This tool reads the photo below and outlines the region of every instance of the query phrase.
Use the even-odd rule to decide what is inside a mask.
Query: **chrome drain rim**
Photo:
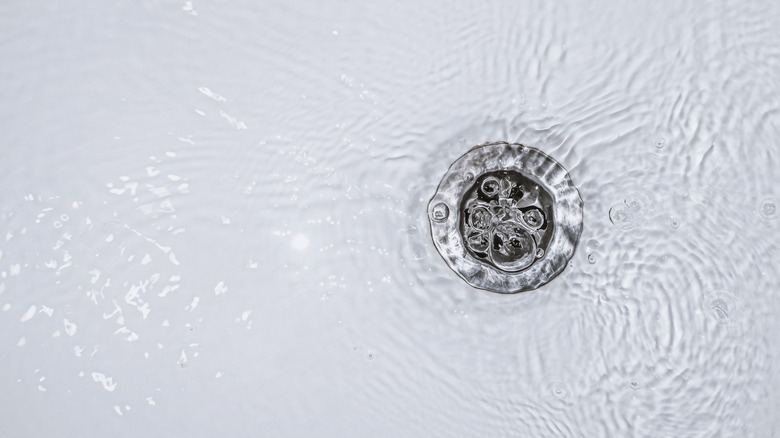
[[[564,270],[573,255],[582,230],[582,200],[567,171],[553,159],[537,149],[519,144],[500,142],[476,146],[453,163],[442,179],[428,206],[431,234],[436,248],[452,270],[473,287],[500,293],[515,293],[535,289],[549,282]]]

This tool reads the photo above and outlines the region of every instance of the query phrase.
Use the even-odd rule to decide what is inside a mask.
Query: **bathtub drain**
[[[567,172],[560,164],[537,149],[521,145],[501,142],[477,146],[454,162],[443,178],[428,207],[433,240],[439,252],[451,268],[472,286],[500,293],[514,293],[534,289],[550,281],[564,269],[573,254],[582,229],[582,201]]]

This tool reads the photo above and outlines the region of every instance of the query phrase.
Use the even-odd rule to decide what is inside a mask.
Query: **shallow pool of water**
[[[2,436],[374,436],[378,437],[619,436],[655,437],[770,436],[779,435],[780,267],[780,146],[780,2],[648,2],[286,2],[121,1],[56,3],[5,1],[0,6],[0,403]],[[566,167],[584,202],[584,228],[573,260],[559,277],[535,291],[505,296],[471,288],[448,267],[431,242],[426,206],[450,164],[474,145],[489,141],[519,142],[542,150]]]

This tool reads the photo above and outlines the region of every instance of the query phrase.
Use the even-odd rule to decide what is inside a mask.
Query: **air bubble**
[[[656,147],[659,149],[663,148],[665,144],[665,139],[663,138],[658,138],[655,143]]]
[[[537,209],[533,209],[528,211],[524,214],[523,218],[525,222],[531,229],[535,230],[542,226],[544,219],[543,213]]]
[[[759,209],[759,213],[763,219],[768,220],[774,220],[780,217],[780,214],[778,214],[777,203],[774,199],[764,199],[760,205]]]
[[[481,193],[489,198],[491,198],[498,194],[500,187],[500,182],[494,177],[488,177],[483,180],[481,187]]]
[[[491,242],[490,253],[494,265],[503,270],[509,272],[514,272],[522,270],[531,265],[535,261],[536,248],[536,244],[533,236],[521,226],[517,224],[509,222],[505,222],[500,224],[493,229]]]
[[[449,215],[449,209],[447,205],[443,203],[439,203],[434,206],[432,213],[432,218],[436,221],[442,221],[446,220]]]
[[[478,230],[487,230],[492,223],[492,216],[489,210],[484,206],[480,205],[470,210],[469,219],[469,224],[474,228]]]
[[[680,226],[680,219],[676,216],[670,216],[669,221],[669,227],[673,229],[678,229]]]
[[[559,382],[553,382],[551,386],[551,391],[554,396],[559,399],[564,399],[568,398],[568,392],[566,387],[563,383]]]
[[[636,390],[640,388],[641,386],[640,382],[637,380],[632,380],[630,381],[629,382],[629,387],[634,390]]]
[[[646,216],[650,213],[651,203],[649,197],[645,194],[641,192],[635,192],[630,194],[625,198],[624,202],[628,207],[634,214],[635,216],[640,217]]]
[[[597,260],[595,254],[589,254],[587,258],[589,263],[591,264],[595,264]]]
[[[712,315],[719,324],[728,324],[730,320],[731,305],[728,300],[720,297],[713,299],[709,304]]]
[[[703,306],[702,306],[707,314],[720,325],[729,325],[737,319],[739,313],[740,301],[736,296],[728,292],[722,291],[717,291],[706,297]]]
[[[619,203],[612,206],[609,211],[609,218],[612,223],[613,224],[622,230],[630,230],[636,227],[634,214],[625,203]]]
[[[472,235],[466,238],[467,245],[476,253],[486,253],[490,245],[489,236],[486,235],[486,233]]]

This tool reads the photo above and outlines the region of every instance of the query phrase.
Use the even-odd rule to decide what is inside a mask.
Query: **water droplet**
[[[595,254],[589,254],[587,258],[589,263],[591,264],[595,264],[597,260]]]
[[[610,222],[622,230],[630,230],[636,227],[636,222],[634,214],[625,203],[617,203],[610,208],[609,213]]]
[[[449,209],[447,205],[443,203],[439,203],[434,206],[432,213],[432,218],[436,221],[440,222],[446,220],[449,215]]]
[[[655,143],[656,147],[659,149],[663,148],[665,144],[665,139],[663,138],[658,138]]]
[[[763,219],[768,220],[774,220],[780,217],[780,214],[778,214],[777,203],[774,199],[764,199],[760,205],[759,209],[759,213]]]
[[[670,216],[669,220],[669,224],[670,228],[674,229],[678,229],[680,226],[680,219],[676,216]]]

